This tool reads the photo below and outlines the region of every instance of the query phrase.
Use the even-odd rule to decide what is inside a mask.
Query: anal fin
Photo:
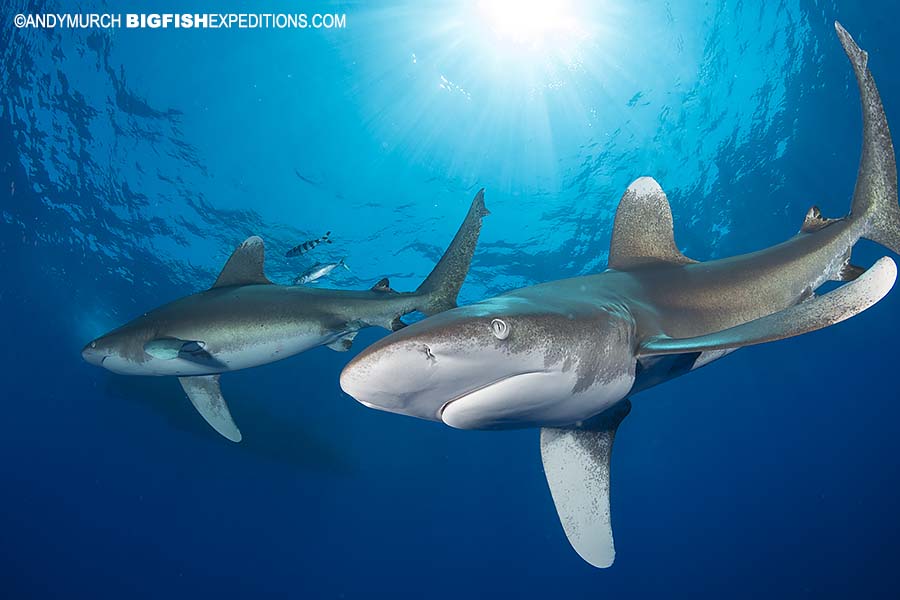
[[[219,375],[207,375],[204,376],[179,377],[179,381],[191,402],[203,418],[220,434],[232,442],[238,442],[242,441],[242,435],[231,415],[227,405],[221,393],[219,382]]]
[[[359,330],[354,330],[327,344],[327,347],[338,352],[344,352],[350,350],[353,342]]]
[[[841,267],[838,280],[846,282],[853,281],[860,277],[865,272],[864,268],[854,265],[853,265],[848,262]]]
[[[852,248],[848,248],[844,254],[839,268],[836,269],[836,272],[831,275],[830,280],[841,282],[849,282],[854,281],[865,272],[864,268],[851,264]]]
[[[610,462],[613,443],[617,428],[632,407],[626,399],[578,428],[541,428],[541,452],[544,469],[554,503],[564,530],[571,545],[584,560],[595,567],[604,568],[611,566],[616,558],[611,524],[610,501]]]

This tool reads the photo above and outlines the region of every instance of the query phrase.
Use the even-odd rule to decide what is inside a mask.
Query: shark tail
[[[466,216],[450,245],[432,271],[414,293],[422,298],[416,309],[428,316],[456,307],[456,300],[461,287],[468,273],[482,225],[482,218],[490,213],[484,202],[484,192],[482,188],[476,195]]]
[[[891,136],[881,99],[873,77],[868,67],[868,54],[860,48],[846,30],[836,21],[835,28],[842,45],[854,69],[859,89],[863,115],[863,142],[862,153],[850,216],[853,219],[863,219],[864,226],[861,236],[900,254],[900,208],[898,204],[897,171]]]

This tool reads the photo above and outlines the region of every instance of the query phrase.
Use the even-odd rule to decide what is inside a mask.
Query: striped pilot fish
[[[319,238],[307,241],[292,248],[286,252],[285,257],[293,257],[301,255],[313,249],[320,244],[323,243],[331,244],[333,242],[330,238],[331,233],[329,230],[326,234]]]

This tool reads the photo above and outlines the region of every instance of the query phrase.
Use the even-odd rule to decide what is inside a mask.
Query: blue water
[[[679,245],[692,257],[706,260],[765,247],[794,235],[812,203],[830,217],[846,213],[856,174],[861,130],[857,90],[830,23],[838,18],[868,52],[890,121],[900,123],[900,51],[896,43],[897,8],[889,2],[783,0],[779,3],[622,0],[569,2],[578,33],[531,44],[489,27],[475,2],[339,3],[254,2],[254,11],[346,12],[348,28],[330,31],[16,30],[12,14],[59,11],[71,3],[7,1],[0,20],[0,232],[3,425],[0,429],[0,580],[4,597],[318,597],[331,598],[894,597],[900,581],[900,443],[894,343],[900,333],[900,292],[845,324],[796,339],[743,350],[702,371],[639,395],[618,434],[613,460],[612,509],[618,555],[613,569],[596,571],[578,558],[565,539],[542,474],[536,431],[469,432],[366,409],[339,390],[338,376],[347,359],[387,332],[364,330],[348,355],[320,348],[277,364],[223,376],[223,388],[245,441],[236,446],[215,435],[191,408],[174,378],[124,378],[87,365],[78,354],[84,342],[161,303],[208,287],[233,247],[252,233],[267,240],[269,277],[285,284],[308,264],[282,257],[286,248],[331,230],[336,242],[309,255],[318,261],[345,258],[353,271],[339,270],[319,285],[359,290],[388,275],[397,290],[415,289],[450,240],[475,191],[483,185],[490,211],[460,302],[469,303],[523,285],[594,272],[604,268],[615,204],[629,181],[654,175],[670,195]],[[79,12],[247,11],[248,3],[81,1]],[[853,258],[868,266],[885,251],[863,242]]]

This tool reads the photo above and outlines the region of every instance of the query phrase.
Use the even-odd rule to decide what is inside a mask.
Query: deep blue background
[[[822,332],[740,352],[697,373],[640,395],[616,439],[612,501],[618,561],[602,572],[580,561],[564,539],[542,474],[536,431],[467,432],[365,409],[339,390],[338,373],[349,357],[385,332],[363,331],[349,356],[321,348],[277,364],[225,376],[222,385],[246,441],[234,446],[212,432],[188,404],[175,380],[119,377],[82,363],[78,350],[91,338],[151,307],[208,286],[231,249],[250,233],[270,243],[270,275],[285,283],[304,265],[280,257],[288,246],[333,229],[337,243],[314,258],[346,258],[352,269],[323,284],[358,289],[388,274],[399,290],[416,286],[449,240],[476,188],[485,185],[490,215],[461,301],[468,302],[517,286],[595,271],[604,266],[613,211],[624,186],[638,175],[655,175],[670,194],[679,242],[695,259],[713,258],[764,247],[792,235],[813,202],[831,217],[847,211],[857,166],[861,128],[856,87],[830,23],[839,18],[867,51],[891,122],[900,120],[900,65],[894,4],[844,2],[663,2],[606,0],[572,8],[594,35],[561,67],[551,42],[537,50],[502,46],[470,23],[477,10],[467,2],[384,6],[304,4],[302,11],[347,12],[345,31],[37,31],[12,28],[13,13],[59,11],[61,3],[10,2],[0,20],[3,92],[0,101],[0,360],[3,383],[0,453],[0,582],[5,597],[289,596],[350,598],[567,597],[894,597],[900,580],[900,481],[895,342],[900,332],[900,295],[896,292],[860,317]],[[107,2],[98,11],[237,10],[237,2],[149,3]],[[884,252],[863,242],[853,260],[867,266]],[[294,2],[260,2],[256,9],[299,10]]]

